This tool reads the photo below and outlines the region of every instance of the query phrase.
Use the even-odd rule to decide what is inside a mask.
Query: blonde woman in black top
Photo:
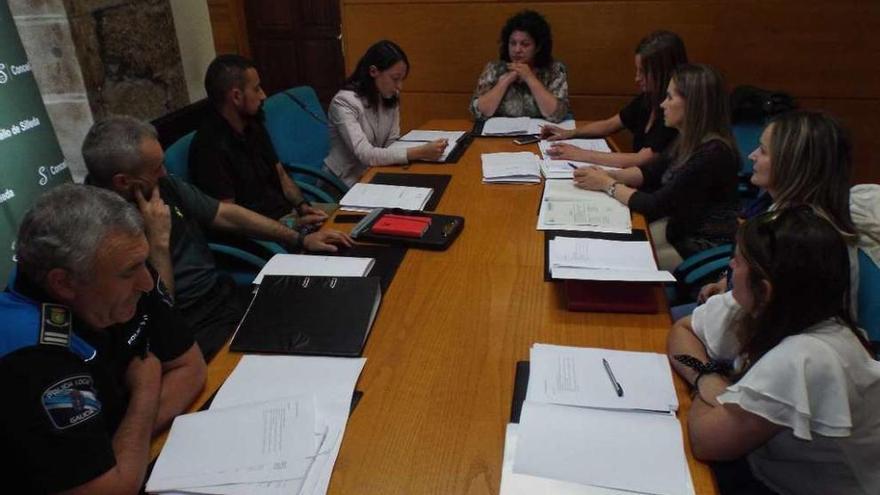
[[[678,130],[679,134],[668,151],[659,159],[644,165],[620,170],[608,171],[594,167],[585,167],[575,171],[574,179],[577,186],[585,189],[603,191],[627,205],[634,211],[644,214],[650,223],[668,216],[668,224],[664,229],[661,224],[652,225],[652,232],[661,268],[672,269],[685,257],[720,244],[732,242],[736,230],[737,190],[738,154],[730,128],[728,99],[721,76],[715,69],[705,65],[682,65],[673,73],[662,108],[666,125]]]
[[[573,130],[567,130],[554,126],[544,126],[541,137],[552,141],[582,137],[592,138],[605,137],[626,128],[633,134],[633,153],[611,153],[581,149],[561,142],[549,150],[553,158],[581,161],[623,168],[643,165],[657,158],[676,137],[678,131],[665,125],[661,105],[673,70],[679,65],[688,62],[684,44],[679,36],[669,31],[655,31],[641,40],[635,49],[635,80],[640,92],[630,103],[617,114],[603,120],[590,122]]]

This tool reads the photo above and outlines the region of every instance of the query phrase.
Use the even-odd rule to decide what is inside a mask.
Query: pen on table
[[[607,360],[603,357],[602,361],[607,374],[615,390],[618,397],[622,397],[624,392],[620,383],[616,379],[613,373]]]
[[[571,162],[567,162],[567,163],[572,169],[577,170],[579,168],[578,166]]]

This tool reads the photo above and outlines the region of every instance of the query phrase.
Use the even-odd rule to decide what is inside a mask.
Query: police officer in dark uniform
[[[178,317],[160,279],[146,264],[149,249],[139,212],[116,194],[93,187],[69,184],[58,187],[43,195],[23,219],[17,243],[18,272],[14,282],[0,297],[0,387],[4,392],[4,405],[0,410],[0,433],[7,459],[0,470],[4,485],[12,493],[49,493],[70,489],[71,493],[138,493],[149,458],[150,436],[168,426],[173,417],[188,408],[204,385],[205,363],[191,333]]]

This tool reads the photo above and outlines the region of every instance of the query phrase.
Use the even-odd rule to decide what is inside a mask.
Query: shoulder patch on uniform
[[[42,306],[39,341],[40,344],[60,346],[65,348],[69,346],[71,333],[72,321],[72,317],[69,308],[63,305],[44,303]]]
[[[42,394],[42,405],[54,427],[59,430],[67,429],[90,419],[98,415],[102,408],[93,385],[93,380],[91,376],[86,374],[81,374],[68,377],[48,387]]]

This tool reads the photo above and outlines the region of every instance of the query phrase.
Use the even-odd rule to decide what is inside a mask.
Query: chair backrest
[[[195,130],[180,138],[165,150],[165,167],[169,174],[176,176],[189,183],[189,175],[188,171],[189,159],[189,152],[192,141],[195,135]]]
[[[271,96],[264,102],[265,124],[280,162],[302,165],[317,170],[322,169],[324,159],[328,155],[330,146],[328,120],[314,90],[307,86],[300,86],[283,91]]]
[[[868,334],[870,340],[874,342],[880,342],[880,269],[866,253],[860,249],[858,252],[859,268],[858,311],[858,323]]]

